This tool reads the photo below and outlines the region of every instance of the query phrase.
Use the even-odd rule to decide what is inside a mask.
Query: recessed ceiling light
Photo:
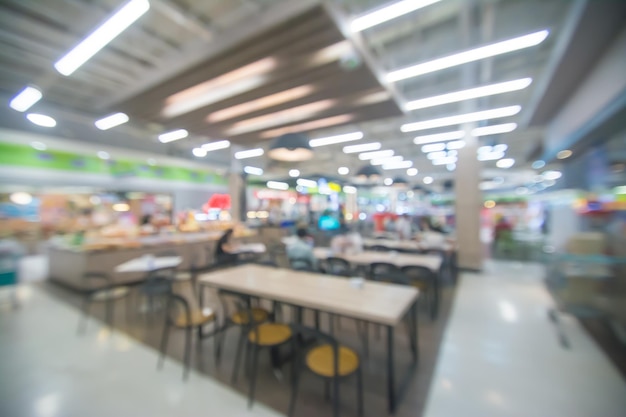
[[[417,168],[410,168],[408,169],[407,170],[407,175],[409,176],[413,176],[417,175],[419,171],[418,170]]]
[[[261,148],[255,148],[257,149],[253,149],[242,151],[236,152],[234,155],[235,159],[244,159],[261,156],[264,154],[264,150]]]
[[[568,158],[572,155],[572,151],[570,150],[563,150],[557,153],[557,158],[560,159],[564,159]]]
[[[546,165],[544,161],[542,160],[537,160],[532,163],[532,168],[535,169],[540,169],[544,167]]]
[[[299,176],[300,175],[300,171],[297,169],[290,169],[288,173],[290,177],[294,177],[294,178]]]
[[[350,24],[350,30],[354,32],[359,32],[396,18],[438,2],[439,0],[401,0],[367,13],[354,19]]]
[[[451,116],[430,120],[412,123],[408,123],[401,126],[401,132],[409,132],[447,126],[492,119],[506,117],[516,115],[521,111],[521,107],[517,105],[500,108]]]
[[[415,137],[413,141],[417,145],[445,141],[452,140],[461,139],[465,137],[465,132],[460,130],[455,131],[441,133],[428,135],[419,136]]]
[[[349,174],[350,171],[348,167],[339,167],[338,170],[338,174],[342,175],[346,175]]]
[[[406,169],[412,167],[413,163],[412,161],[408,160],[403,160],[405,161],[401,161],[382,165],[382,169],[386,170],[401,169]]]
[[[463,101],[521,90],[528,87],[532,81],[530,77],[516,80],[493,84],[484,86],[445,94],[407,102],[404,106],[407,111],[410,111],[427,108],[445,104]]]
[[[43,151],[47,149],[47,147],[44,143],[36,141],[35,142],[31,142],[31,147],[39,151]]]
[[[340,143],[362,139],[364,135],[360,132],[355,132],[333,136],[324,138],[312,139],[308,142],[311,147],[316,147],[334,144]]]
[[[207,155],[207,151],[204,149],[200,147],[197,147],[192,150],[193,155],[197,157],[204,157]]]
[[[221,141],[217,141],[203,144],[201,148],[207,152],[223,149],[230,147],[231,143],[227,140],[219,140]]]
[[[432,143],[434,144],[429,144],[421,146],[421,151],[424,153],[434,152],[438,151],[442,151],[446,149],[446,144],[444,143]]]
[[[506,53],[537,45],[547,38],[549,30],[543,30],[537,32],[507,40],[476,48],[426,62],[389,72],[384,79],[389,82],[395,82],[452,67]]]
[[[148,0],[131,0],[123,6],[75,47],[58,61],[54,65],[58,72],[66,76],[70,75],[127,28],[149,10],[150,4]]]
[[[477,157],[478,161],[485,161],[498,160],[502,158],[505,156],[504,152],[497,151],[493,151],[491,152],[487,152],[479,153]]]
[[[434,159],[432,161],[433,166],[434,165],[441,165],[456,164],[457,160],[459,159],[455,156],[448,156],[440,158]]]
[[[381,151],[367,152],[359,154],[359,156],[358,156],[360,160],[365,160],[390,157],[394,155],[394,151],[392,150],[383,150]]]
[[[433,179],[432,177],[428,176],[424,177],[423,180],[424,184],[432,184],[434,180]]]
[[[260,168],[249,166],[245,166],[244,168],[244,172],[251,175],[262,175],[264,171]]]
[[[505,133],[509,133],[517,128],[517,123],[505,123],[507,124],[502,124],[482,127],[476,128],[471,131],[471,135],[476,137],[492,135]]]
[[[304,187],[310,188],[314,188],[318,185],[316,181],[302,178],[301,178],[296,181],[297,185]]]
[[[546,171],[542,174],[544,179],[549,180],[554,180],[558,179],[562,177],[562,173],[559,171]]]
[[[9,106],[15,110],[21,112],[23,112],[27,110],[40,100],[42,98],[42,94],[40,90],[35,87],[31,86],[27,86],[10,101]]]
[[[188,136],[188,131],[184,129],[180,129],[165,133],[164,133],[158,136],[158,140],[162,143],[167,143],[185,138]]]
[[[29,113],[26,117],[32,123],[42,127],[55,127],[56,125],[56,120],[53,118],[49,116],[41,114],[33,113]]]
[[[101,130],[107,130],[125,123],[129,121],[129,117],[124,113],[119,112],[114,114],[113,114],[98,120],[94,123],[97,128]]]
[[[343,152],[348,154],[351,153],[357,153],[380,150],[381,146],[381,142],[371,142],[373,143],[368,143],[356,145],[351,145],[343,147]]]
[[[275,181],[268,181],[266,184],[267,188],[279,190],[288,190],[289,186],[287,183]]]
[[[512,167],[515,163],[515,160],[511,158],[503,158],[505,159],[501,159],[496,162],[496,166],[499,168],[507,169]]]
[[[395,156],[384,158],[378,158],[370,160],[371,165],[387,165],[403,161],[403,157],[398,155],[399,156]]]
[[[456,150],[465,147],[466,143],[464,140],[454,140],[456,141],[451,141],[447,143],[446,148],[449,150]]]
[[[110,158],[110,154],[108,152],[104,151],[98,151],[97,154],[98,158],[105,160],[111,159]]]
[[[385,178],[383,182],[385,186],[386,185],[389,186],[393,184],[393,179],[391,178]]]
[[[429,160],[444,158],[447,156],[447,152],[445,150],[443,151],[435,151],[431,152],[426,155]]]
[[[354,118],[354,114],[345,114],[316,120],[309,122],[287,126],[262,132],[259,136],[260,138],[265,139],[277,137],[289,133],[298,133],[337,125],[349,122]]]

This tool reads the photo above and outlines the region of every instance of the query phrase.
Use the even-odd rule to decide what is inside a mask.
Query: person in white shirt
[[[407,214],[402,214],[404,215],[400,216],[396,222],[396,231],[398,234],[400,240],[407,240],[412,237],[412,233],[411,220]]]

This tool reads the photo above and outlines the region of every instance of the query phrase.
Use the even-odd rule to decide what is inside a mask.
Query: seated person
[[[345,227],[345,232],[336,236],[331,240],[330,245],[333,252],[340,253],[348,253],[346,252],[354,253],[363,252],[363,243],[361,235],[357,232],[350,229],[351,228]]]
[[[297,238],[287,245],[286,250],[287,257],[289,260],[291,267],[296,270],[301,269],[307,270],[312,268],[313,270],[317,270],[317,260],[314,255],[312,245],[306,229],[300,228],[296,231]]]
[[[234,230],[232,228],[227,230],[220,238],[217,243],[216,246],[215,256],[217,264],[235,264],[238,258],[236,253],[232,253],[236,247],[231,241]]]

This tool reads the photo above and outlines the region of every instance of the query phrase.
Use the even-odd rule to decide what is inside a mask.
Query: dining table
[[[436,274],[439,273],[443,260],[440,255],[432,254],[414,254],[400,253],[392,251],[384,252],[367,250],[355,252],[335,252],[332,248],[324,247],[314,247],[313,252],[314,256],[319,260],[325,260],[331,257],[337,257],[345,260],[351,264],[357,266],[366,266],[375,263],[383,262],[392,264],[400,268],[407,266],[421,266],[426,267]]]
[[[311,272],[298,271],[252,264],[247,264],[202,274],[198,278],[198,284],[203,287],[209,287],[243,295],[257,297],[297,307],[310,309],[384,326],[386,330],[386,378],[388,407],[390,414],[395,412],[399,398],[409,385],[407,382],[417,367],[419,355],[418,346],[418,336],[417,303],[420,293],[418,289],[410,286],[360,280],[357,285],[354,279],[332,276]],[[405,369],[406,375],[397,385],[395,359],[394,330],[406,318],[409,330],[409,343],[412,355],[412,363]]]
[[[178,256],[169,256],[157,257],[149,255],[145,255],[130,260],[115,267],[115,272],[121,273],[136,272],[152,272],[161,269],[174,268],[179,266],[182,262],[182,257]]]

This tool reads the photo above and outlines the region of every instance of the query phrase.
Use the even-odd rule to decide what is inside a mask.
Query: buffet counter
[[[145,273],[117,273],[113,271],[115,267],[129,260],[148,254],[158,256],[165,252],[174,252],[183,258],[179,270],[184,271],[189,270],[192,264],[206,265],[214,262],[215,246],[223,232],[206,232],[204,233],[181,233],[127,238],[101,239],[78,246],[73,246],[59,242],[51,243],[48,249],[49,263],[49,276],[51,280],[78,290],[85,289],[83,277],[86,272],[107,272],[116,283],[130,283],[139,281],[145,278]],[[257,233],[246,232],[241,234],[235,234],[233,241],[242,243],[252,243],[260,241]]]

